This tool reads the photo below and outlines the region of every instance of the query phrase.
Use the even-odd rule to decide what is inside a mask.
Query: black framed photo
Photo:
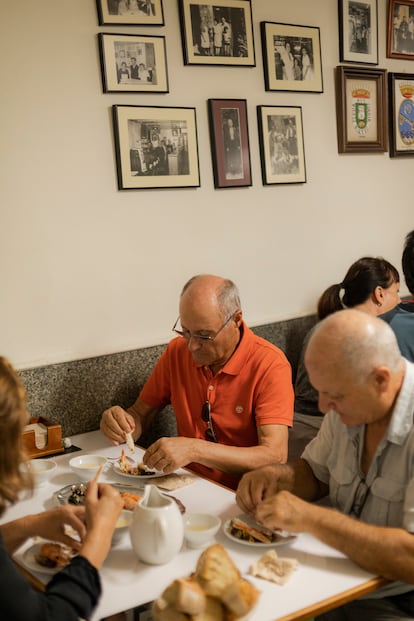
[[[409,60],[414,60],[414,0],[389,0],[388,11],[387,38],[387,57]]]
[[[196,108],[132,106],[134,105],[113,105],[113,115],[118,184],[119,190],[185,187],[199,187],[200,183],[196,120]]]
[[[97,4],[98,18],[100,25],[148,25],[159,26],[164,24],[162,0],[96,0]]]
[[[208,106],[214,180],[214,184],[216,188],[251,186],[251,172],[249,142],[247,114],[247,100],[208,99]]]
[[[288,107],[282,106],[257,106],[257,111],[263,185],[298,183],[306,183],[306,172],[303,135],[302,108],[295,106]]]
[[[345,0],[338,0],[339,30],[340,56],[340,61],[345,62],[360,63],[378,65],[378,15],[377,0]]]
[[[320,31],[318,27],[312,27],[270,22],[261,22],[261,35],[265,82],[265,90],[270,91],[284,91],[323,92],[323,84],[321,54]]]
[[[337,121],[338,153],[377,152],[383,152],[387,150],[386,121],[387,117],[386,106],[386,70],[377,68],[370,68],[340,66],[336,68],[336,99]]]
[[[157,36],[127,35],[99,33],[98,35],[102,75],[103,91],[107,93],[116,92],[153,92],[164,93],[168,92],[168,81],[165,42],[165,37]]]
[[[389,152],[391,157],[414,156],[414,74],[398,73],[389,73],[388,78],[389,94],[388,92],[389,108]]]
[[[251,0],[179,0],[180,20],[184,61],[185,65],[221,65],[251,67],[255,66],[255,57],[252,18]]]

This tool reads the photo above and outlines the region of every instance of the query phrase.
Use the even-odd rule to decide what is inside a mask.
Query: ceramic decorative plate
[[[296,539],[297,536],[286,531],[281,530],[275,533],[273,542],[265,543],[258,541],[253,541],[253,542],[241,539],[235,536],[231,532],[231,518],[224,523],[223,528],[224,534],[231,540],[237,543],[251,547],[265,548],[270,547],[276,547],[284,545]],[[250,526],[260,529],[261,528],[250,516],[243,514],[236,517],[242,520]]]
[[[29,569],[33,571],[50,575],[53,575],[62,569],[62,567],[48,567],[41,564],[37,562],[36,557],[39,553],[42,546],[47,541],[43,541],[35,543],[24,552],[22,559],[23,564]]]
[[[130,474],[121,471],[120,467],[118,462],[114,462],[112,465],[113,469],[117,475],[131,479],[137,480],[141,482],[144,482],[152,479],[161,477],[166,475],[163,471],[151,470],[150,473],[142,475]]]

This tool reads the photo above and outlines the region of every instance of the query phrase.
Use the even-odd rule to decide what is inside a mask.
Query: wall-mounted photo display
[[[185,65],[220,65],[250,67],[255,66],[255,55],[253,34],[251,0],[179,0],[180,19],[184,60]]]
[[[387,150],[386,122],[387,115],[386,104],[386,69],[339,66],[336,69],[336,102],[338,149],[338,153],[377,152],[383,152]]]
[[[388,11],[387,40],[387,57],[409,60],[414,60],[414,0],[389,0]]]
[[[295,106],[288,107],[282,106],[257,106],[257,110],[263,185],[279,184],[302,183],[306,182],[306,172],[303,137],[302,108]]]
[[[208,106],[214,180],[215,188],[251,186],[251,173],[246,100],[208,99]]]
[[[157,107],[113,105],[113,115],[118,183],[119,190],[185,187],[198,187],[200,182],[195,108]]]
[[[98,18],[100,25],[141,25],[158,26],[164,24],[162,0],[96,0],[97,4]]]
[[[388,73],[388,79],[389,91],[388,95],[389,107],[389,145],[390,157],[414,156],[414,74],[398,73]]]
[[[359,0],[338,0],[339,29],[340,59],[341,62],[351,62],[378,65],[378,23],[377,0],[365,0],[362,2]]]
[[[155,92],[164,93],[168,92],[168,83],[165,41],[165,37],[158,36],[129,35],[98,33],[103,87],[103,91],[108,93],[115,92]]]
[[[318,27],[312,27],[270,22],[261,22],[261,36],[265,83],[265,88],[268,92],[277,90],[284,91],[323,92],[323,84],[321,54],[320,31]]]

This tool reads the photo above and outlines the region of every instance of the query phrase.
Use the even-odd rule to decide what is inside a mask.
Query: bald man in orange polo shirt
[[[171,403],[176,416],[178,437],[161,437],[146,450],[142,460],[147,466],[169,473],[181,467],[188,467],[197,473],[235,489],[242,474],[247,471],[271,463],[283,463],[287,461],[288,427],[292,425],[294,399],[290,364],[282,351],[269,342],[255,335],[243,321],[238,289],[232,281],[215,275],[198,275],[189,280],[184,287],[180,297],[179,316],[173,329],[178,335],[167,346],[134,404],[127,410],[115,405],[104,412],[101,421],[101,431],[115,444],[125,443],[125,432],[132,432],[135,442],[147,430],[157,413]]]

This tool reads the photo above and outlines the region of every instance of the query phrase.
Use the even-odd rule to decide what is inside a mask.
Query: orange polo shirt
[[[201,417],[202,406],[206,400],[210,401],[213,426],[218,441],[222,444],[245,447],[258,445],[257,426],[270,424],[292,425],[294,397],[290,364],[282,351],[271,343],[253,333],[243,321],[241,329],[242,335],[238,347],[222,369],[214,377],[209,367],[196,365],[183,337],[174,338],[166,347],[140,394],[141,399],[151,407],[161,409],[171,403],[176,416],[178,436],[205,439],[206,424]],[[192,462],[189,467],[196,472],[233,488],[237,486],[239,478]]]

